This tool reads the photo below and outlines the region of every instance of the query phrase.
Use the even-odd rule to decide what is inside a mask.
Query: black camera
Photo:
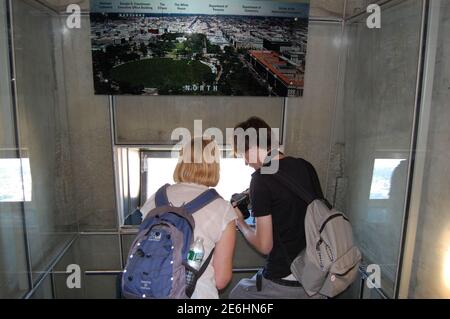
[[[249,192],[249,190],[246,190],[246,191],[232,195],[232,196],[230,201],[233,206],[239,208],[244,218],[244,219],[248,219],[251,215],[250,213],[251,207]]]

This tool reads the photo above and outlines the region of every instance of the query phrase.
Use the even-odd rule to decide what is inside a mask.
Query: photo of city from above
[[[308,19],[303,17],[277,17],[234,15],[165,14],[127,13],[104,13],[94,12],[90,14],[91,22],[91,36],[95,94],[170,95],[250,96],[266,96],[299,97],[303,95],[308,28]]]

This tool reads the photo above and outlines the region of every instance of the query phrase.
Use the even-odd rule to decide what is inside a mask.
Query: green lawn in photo
[[[214,76],[209,67],[196,60],[175,60],[167,58],[153,58],[144,60],[126,63],[112,69],[111,74],[113,80],[120,82],[127,82],[133,85],[143,85],[147,88],[180,88],[185,85],[200,84],[206,82],[210,82],[214,80]]]

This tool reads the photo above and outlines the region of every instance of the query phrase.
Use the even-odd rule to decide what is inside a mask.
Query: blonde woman
[[[224,289],[230,281],[232,276],[232,261],[235,244],[235,223],[236,215],[231,204],[223,199],[219,198],[192,214],[195,222],[194,238],[202,237],[206,257],[215,249],[213,257],[206,270],[197,282],[195,290],[192,296],[193,299],[218,299],[218,290]],[[204,138],[193,139],[183,147],[173,176],[176,183],[167,188],[168,201],[174,206],[180,206],[191,201],[209,188],[217,186],[220,176],[220,152],[216,143],[212,140]],[[155,193],[149,199],[142,208],[142,212],[147,213],[155,207]]]

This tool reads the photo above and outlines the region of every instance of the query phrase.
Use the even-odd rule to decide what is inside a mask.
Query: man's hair
[[[258,117],[254,116],[243,122],[235,126],[234,131],[234,148],[235,154],[239,154],[242,150],[238,149],[239,145],[238,140],[240,138],[244,138],[244,142],[243,151],[247,152],[250,148],[255,146],[255,142],[258,148],[260,148],[260,146],[267,147],[267,151],[271,149],[272,145],[271,137],[272,131],[271,127],[262,119]],[[244,132],[251,132],[249,130],[256,131],[256,141],[251,139],[246,133],[243,137],[239,133],[239,131]],[[265,129],[265,134],[261,135],[260,129]]]

